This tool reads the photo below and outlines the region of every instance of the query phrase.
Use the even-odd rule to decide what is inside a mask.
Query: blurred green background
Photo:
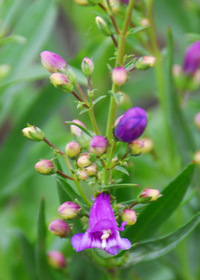
[[[0,46],[0,65],[9,65],[9,73],[2,73],[0,68],[0,223],[0,280],[31,279],[23,258],[23,252],[19,236],[19,231],[23,233],[32,244],[36,241],[37,219],[41,198],[45,196],[46,206],[46,219],[48,223],[54,219],[58,218],[57,209],[60,203],[57,195],[56,180],[52,177],[38,175],[34,168],[35,163],[42,158],[52,158],[52,150],[43,143],[34,143],[23,137],[21,131],[28,123],[36,125],[42,129],[49,140],[61,149],[73,138],[69,133],[69,127],[63,122],[79,118],[90,127],[86,114],[79,117],[76,111],[73,97],[54,88],[49,82],[49,74],[40,64],[40,52],[47,50],[59,53],[74,69],[80,82],[83,86],[86,81],[80,70],[81,59],[86,56],[94,58],[95,70],[93,77],[93,84],[96,89],[96,96],[106,94],[111,85],[110,73],[107,64],[114,51],[112,40],[100,34],[94,23],[95,15],[94,8],[79,6],[71,0],[1,0],[0,5],[0,33],[1,37]],[[148,110],[149,116],[149,124],[146,135],[153,139],[157,153],[169,171],[165,174],[160,166],[154,161],[151,155],[145,155],[132,161],[133,172],[128,180],[143,186],[162,189],[180,170],[180,165],[170,169],[163,131],[163,122],[160,111],[155,77],[153,68],[146,71],[137,71],[132,74],[127,83],[122,89],[130,96],[132,105],[141,106]],[[186,48],[200,32],[200,5],[198,1],[170,0],[155,0],[154,8],[156,28],[159,45],[165,55],[167,27],[171,27],[174,39],[174,63],[182,65]],[[161,280],[173,280],[180,279],[177,272],[180,268],[176,252],[154,261],[139,264],[124,271],[124,279]],[[101,279],[101,272],[97,275],[94,267],[85,259],[81,258],[81,254],[74,254],[69,241],[59,240],[47,233],[47,249],[60,249],[67,255],[71,273],[73,279]],[[187,123],[194,136],[197,149],[200,148],[199,134],[193,123],[194,116],[200,109],[200,100],[199,89],[192,92],[184,112]],[[199,244],[198,229],[189,238],[188,254],[192,271],[197,272],[199,260]],[[101,131],[105,133],[106,117],[109,102],[107,97],[96,105],[96,115]],[[194,197],[190,205],[184,208],[184,224],[199,208],[198,201]],[[146,54],[138,46],[138,42],[131,39],[128,43],[128,53]],[[176,223],[176,219],[172,219],[161,228],[161,234],[169,233],[173,228],[177,228],[181,225]],[[121,108],[118,112],[119,116],[125,109]],[[200,280],[200,272],[197,278],[190,278]],[[130,195],[125,193],[125,197]]]

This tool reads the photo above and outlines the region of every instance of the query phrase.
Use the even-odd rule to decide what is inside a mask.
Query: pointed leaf
[[[181,174],[176,177],[162,192],[163,196],[156,201],[149,204],[139,216],[136,224],[125,231],[125,235],[132,243],[147,239],[152,237],[152,236],[156,231],[170,216],[176,209],[180,204],[183,199],[187,189],[189,187],[194,171],[195,164],[191,163],[183,170]]]
[[[53,280],[53,278],[50,272],[50,271],[49,267],[47,263],[46,246],[46,230],[45,211],[45,204],[44,197],[41,201],[39,212],[38,221],[37,237],[36,250],[36,266],[37,272],[39,279],[44,279]]]
[[[172,250],[185,238],[191,233],[200,222],[200,213],[196,215],[186,224],[173,233],[159,239],[141,243],[133,247],[132,251],[129,256],[123,267],[127,267],[141,262],[144,261],[151,261],[160,257],[168,253]]]
[[[16,231],[15,234],[18,238],[20,247],[21,248],[22,258],[30,280],[37,280],[36,270],[35,263],[34,247],[24,235],[22,232]]]

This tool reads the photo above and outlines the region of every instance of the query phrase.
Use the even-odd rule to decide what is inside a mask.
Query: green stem
[[[127,32],[130,24],[131,20],[132,11],[134,6],[135,0],[130,0],[128,5],[126,14],[123,26],[119,36],[118,45],[117,55],[116,60],[115,67],[122,65],[123,65],[123,61],[125,53],[126,41]],[[106,136],[107,138],[109,143],[111,143],[111,147],[108,149],[107,156],[110,159],[113,152],[113,145],[115,145],[115,141],[111,141],[113,140],[113,129],[116,117],[117,107],[117,105],[114,97],[112,96],[111,95],[110,102],[109,112],[108,119],[106,132]],[[104,169],[104,184],[109,184],[110,170],[108,170]],[[115,94],[118,90],[118,86],[114,83],[113,82],[112,88],[112,92]]]
[[[88,198],[85,194],[83,190],[79,181],[77,180],[75,180],[75,184],[78,191],[81,197],[83,198],[87,205],[89,205],[91,208],[91,203]]]
[[[100,135],[101,134],[98,127],[94,113],[93,107],[91,107],[88,112],[89,112],[89,116],[94,130],[97,135]]]
[[[156,36],[154,21],[153,10],[153,0],[149,0],[147,1],[147,5],[148,19],[150,24],[149,31],[149,35],[152,46],[153,54],[155,56],[156,60],[155,69],[157,81],[157,85],[159,94],[159,98],[161,106],[163,117],[166,134],[167,141],[168,145],[168,149],[170,157],[170,161],[173,162],[174,154],[173,147],[172,142],[173,144],[173,141],[168,121],[168,116],[166,98],[165,85],[164,80],[164,76],[163,65],[162,56],[159,49]]]

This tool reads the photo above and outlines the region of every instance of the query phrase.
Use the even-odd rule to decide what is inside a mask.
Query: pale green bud
[[[61,90],[72,92],[74,87],[73,83],[69,80],[65,74],[61,73],[54,73],[50,76],[50,80],[53,85],[58,88],[63,89]]]
[[[51,175],[57,172],[57,168],[53,163],[51,160],[43,159],[36,163],[35,168],[37,172],[43,175]]]
[[[94,70],[94,65],[93,60],[87,57],[86,57],[82,60],[81,67],[82,71],[86,77],[91,76]]]
[[[22,134],[30,140],[35,141],[37,142],[42,141],[44,140],[45,136],[41,129],[35,126],[30,125],[27,127],[22,129]]]
[[[73,158],[79,155],[81,151],[81,146],[78,142],[74,141],[70,142],[66,145],[65,150],[66,154],[71,158]]]
[[[121,214],[122,220],[127,222],[127,225],[133,225],[135,224],[137,220],[137,216],[135,211],[132,209],[124,209]]]
[[[95,19],[98,29],[105,35],[107,36],[111,36],[112,34],[109,22],[102,18],[103,17],[97,16]]]
[[[140,57],[136,62],[134,67],[137,69],[141,70],[145,70],[149,68],[154,66],[156,62],[156,58],[152,56],[142,56],[144,57]]]

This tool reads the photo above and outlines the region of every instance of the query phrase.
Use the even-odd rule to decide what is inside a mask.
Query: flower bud
[[[90,142],[90,152],[96,155],[101,155],[105,153],[107,149],[108,145],[108,142],[106,138],[102,136],[98,135],[97,135],[93,137]]]
[[[124,209],[121,214],[122,220],[127,222],[127,225],[133,225],[135,224],[137,220],[137,216],[135,211],[132,209]]]
[[[131,99],[128,94],[125,93],[121,91],[119,92],[120,96],[119,105],[121,109],[125,110],[129,110],[127,109],[131,108]]]
[[[33,141],[40,142],[38,141],[43,141],[45,137],[45,136],[41,129],[35,126],[29,126],[23,129],[22,130],[23,135],[29,139]]]
[[[120,141],[125,142],[130,142],[140,137],[144,131],[146,127],[147,123],[147,116],[146,111],[139,107],[133,107],[126,111],[122,116],[118,118],[118,122],[114,130],[114,134],[116,138]]]
[[[142,153],[146,153],[144,154],[152,152],[153,148],[154,148],[154,144],[151,138],[142,138],[141,140],[143,141],[144,145],[142,151]]]
[[[41,61],[43,66],[51,73],[62,71],[65,71],[65,68],[67,64],[65,60],[62,57],[55,53],[48,51],[44,51],[40,54],[41,57]]]
[[[161,196],[159,190],[155,189],[152,189],[148,188],[141,192],[137,198],[138,203],[142,203],[143,204],[153,201],[155,201]]]
[[[107,36],[111,36],[112,34],[111,29],[110,31],[110,26],[109,22],[102,18],[103,17],[97,16],[95,19],[98,29],[105,35]]]
[[[74,85],[72,83],[65,74],[61,73],[53,73],[52,75],[51,73],[50,79],[51,83],[56,87],[62,89],[62,90],[72,92],[74,87]]]
[[[80,154],[81,150],[81,146],[78,142],[72,141],[73,142],[70,142],[66,145],[65,150],[65,151],[68,157],[69,156],[71,158],[77,157]]]
[[[55,250],[53,250],[48,253],[48,262],[53,268],[58,269],[64,269],[66,267],[66,263],[64,255],[60,252]]]
[[[80,217],[80,213],[81,207],[77,204],[73,202],[69,201],[67,201],[60,205],[59,209],[58,207],[58,212],[61,217],[65,219],[76,219]]]
[[[124,84],[126,82],[127,78],[127,70],[123,67],[117,67],[113,69],[112,72],[112,80],[115,84],[120,85]]]
[[[86,167],[92,164],[91,160],[90,159],[90,155],[87,153],[82,154],[80,157],[79,157],[77,161],[77,165],[80,167]]]
[[[200,128],[200,112],[196,114],[194,118],[195,125],[196,125],[199,130]]]
[[[186,75],[193,75],[198,68],[200,64],[200,41],[197,41],[195,42],[189,46],[189,47],[186,51],[185,58],[184,62],[183,71]]]
[[[142,56],[144,57],[140,57],[136,62],[134,67],[139,70],[145,70],[149,68],[154,66],[156,62],[156,58],[152,56]]]
[[[77,173],[78,179],[83,181],[87,180],[88,176],[88,174],[86,170],[87,169],[82,168],[78,170]]]
[[[43,159],[36,163],[35,168],[37,172],[43,175],[51,175],[55,173],[56,173],[57,169],[57,168],[53,163],[51,160]]]
[[[62,237],[66,237],[69,236],[70,230],[71,232],[69,225],[65,222],[63,220],[57,219],[59,220],[55,220],[50,223],[48,228],[50,232],[54,235]]]
[[[198,151],[196,151],[193,158],[194,158],[194,160],[199,166],[200,164],[200,150]]]
[[[70,128],[72,135],[77,136],[82,136],[83,132],[84,133],[78,126],[74,125],[70,125]],[[73,120],[72,121],[72,122],[77,124],[85,128],[86,128],[85,124],[84,124],[79,120],[75,119]]]
[[[88,77],[89,76],[91,76],[94,70],[94,65],[93,60],[87,57],[86,57],[82,60],[81,67],[82,71],[84,74],[84,75]]]
[[[144,143],[144,141],[139,139],[137,139],[135,140],[131,142],[130,142],[128,146],[131,151],[132,155],[136,156],[140,155],[143,151]]]
[[[87,167],[86,170],[86,171],[89,177],[90,176],[91,177],[96,175],[97,173],[97,166],[94,162],[93,164]]]

